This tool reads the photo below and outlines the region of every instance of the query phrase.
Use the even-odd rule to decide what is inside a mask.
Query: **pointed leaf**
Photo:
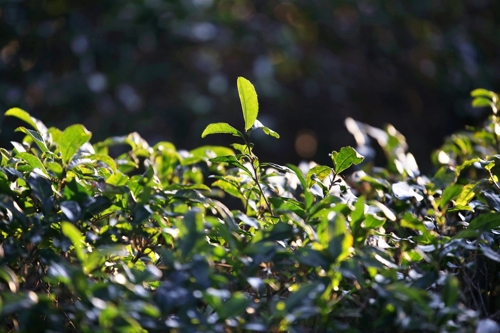
[[[471,94],[472,97],[487,97],[493,100],[497,99],[497,95],[495,92],[487,90],[483,88],[479,88],[472,91]]]
[[[45,142],[45,141],[39,132],[27,129],[24,127],[20,127],[16,129],[16,132],[22,132],[26,134],[32,138],[35,143],[40,149],[43,152],[47,152],[49,151]]]
[[[79,124],[75,124],[66,128],[63,132],[61,137],[61,141],[59,142],[62,156],[64,164],[67,164],[77,152],[83,144],[89,141],[91,134],[83,125]]]
[[[222,122],[218,123],[213,123],[208,125],[203,132],[201,136],[203,138],[211,134],[231,134],[235,136],[243,137],[242,133],[240,132],[230,125],[226,123]]]
[[[357,152],[354,148],[348,146],[340,149],[340,152],[332,151],[331,155],[334,166],[335,173],[338,174],[350,167],[352,164],[356,165],[360,163],[364,160],[364,157]]]
[[[441,200],[439,207],[443,209],[449,201],[454,199],[459,196],[462,191],[463,187],[464,186],[458,185],[454,185],[448,187],[444,190],[442,195]]]
[[[495,107],[491,100],[483,97],[473,98],[472,105],[474,107],[490,107],[494,108]]]
[[[250,130],[258,116],[258,101],[257,94],[254,87],[250,81],[242,77],[238,77],[237,82],[238,92],[242,108],[245,125],[245,131]]]
[[[16,157],[18,157],[22,159],[28,163],[32,169],[31,170],[36,168],[40,169],[43,174],[47,177],[49,177],[48,173],[42,162],[41,162],[39,158],[34,155],[31,154],[26,152],[23,152],[16,155]]]
[[[260,128],[262,128],[262,129],[266,135],[268,135],[278,139],[280,138],[280,135],[278,133],[271,129],[263,125],[259,120],[255,120],[255,121],[252,127],[252,130]]]
[[[13,116],[18,118],[22,120],[28,124],[43,135],[47,132],[47,129],[43,123],[39,120],[35,118],[30,116],[27,112],[19,108],[15,107],[16,108],[12,108],[5,112],[5,116]]]

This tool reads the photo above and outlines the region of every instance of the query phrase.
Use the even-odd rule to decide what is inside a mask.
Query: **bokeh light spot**
[[[317,140],[316,135],[313,131],[306,129],[299,131],[296,137],[295,142],[295,149],[298,155],[303,158],[310,158],[314,156],[317,150]]]

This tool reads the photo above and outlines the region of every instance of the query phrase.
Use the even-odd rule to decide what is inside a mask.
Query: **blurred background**
[[[444,137],[465,126],[479,124],[488,112],[470,108],[469,92],[476,87],[500,90],[500,2],[493,0],[281,0],[0,0],[0,109],[2,114],[10,107],[19,106],[51,126],[63,128],[73,123],[83,123],[93,134],[93,143],[110,136],[125,135],[135,130],[151,144],[161,141],[172,141],[178,148],[189,149],[206,144],[229,144],[236,138],[220,135],[200,139],[200,134],[209,122],[225,121],[241,129],[243,124],[236,87],[236,78],[241,75],[253,82],[259,95],[261,122],[281,134],[281,140],[255,135],[256,151],[263,161],[289,164],[311,159],[324,164],[330,163],[328,153],[355,142],[344,126],[344,118],[350,117],[377,127],[390,123],[406,136],[410,149],[422,169],[430,170],[430,152],[441,144]],[[14,130],[21,122],[2,118],[0,140],[3,147],[10,147],[9,141],[21,137]]]

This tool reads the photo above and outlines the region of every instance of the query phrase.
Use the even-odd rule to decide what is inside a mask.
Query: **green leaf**
[[[491,100],[483,97],[473,98],[472,105],[474,107],[490,107],[494,108],[495,107]]]
[[[459,206],[466,206],[475,195],[474,189],[476,188],[477,184],[468,184],[463,187],[463,188],[461,192],[458,196],[456,200],[456,205]]]
[[[258,101],[257,94],[254,87],[250,81],[242,77],[238,77],[237,82],[238,92],[242,108],[245,125],[245,131],[250,130],[257,118],[258,114]]]
[[[104,163],[105,164],[114,172],[118,171],[117,170],[116,162],[108,155],[104,154],[90,154],[92,155],[85,156],[85,157],[95,161]]]
[[[26,134],[33,139],[35,143],[40,149],[44,153],[49,151],[45,142],[45,141],[39,132],[27,129],[24,127],[20,127],[16,129],[16,132],[22,132]]]
[[[35,118],[30,116],[27,112],[19,108],[15,107],[16,108],[12,108],[5,112],[5,116],[11,116],[16,117],[20,119],[28,124],[43,135],[47,132],[47,129],[43,123],[39,120]]]
[[[369,214],[365,216],[364,225],[365,228],[370,229],[374,229],[380,227],[385,224],[386,220],[385,218],[374,215]]]
[[[182,165],[191,165],[197,163],[201,161],[206,161],[211,158],[214,158],[220,156],[225,156],[234,155],[233,150],[229,148],[221,146],[202,146],[192,150],[189,152],[191,156],[184,158],[181,162]]]
[[[340,152],[332,151],[331,155],[334,166],[335,174],[339,174],[354,164],[355,165],[361,163],[365,158],[359,154],[353,147],[348,146],[340,149]]]
[[[316,165],[307,172],[306,179],[308,188],[309,188],[314,185],[315,181],[312,179],[314,174],[318,180],[322,181],[332,173],[332,169],[330,167],[321,165]]]
[[[187,212],[182,220],[179,220],[178,227],[180,232],[179,234],[178,245],[183,257],[187,257],[196,246],[198,242],[202,237],[203,225],[203,221],[201,213],[197,210],[191,210]]]
[[[266,135],[268,135],[278,139],[280,138],[279,134],[271,129],[263,125],[259,120],[255,120],[254,124],[253,125],[252,130],[255,129],[262,128],[262,129]]]
[[[446,205],[447,203],[459,196],[462,191],[463,187],[464,186],[458,185],[454,185],[446,188],[443,192],[439,206],[442,210]]]
[[[75,124],[68,127],[64,130],[59,143],[63,161],[66,165],[69,162],[81,147],[84,144],[91,138],[91,134],[83,125],[79,124]]]
[[[490,231],[491,229],[495,229],[499,227],[500,227],[500,214],[496,213],[488,213],[479,216],[475,218],[469,223],[468,230],[473,230]]]
[[[472,91],[471,94],[472,97],[486,97],[492,99],[493,101],[498,100],[498,96],[495,92],[487,90],[488,89],[479,88]]]
[[[277,197],[272,197],[268,199],[272,205],[274,213],[279,213],[286,214],[292,212],[298,215],[299,217],[304,218],[306,217],[306,213],[304,210],[303,204],[299,202],[294,199]]]
[[[129,180],[129,177],[123,173],[119,171],[118,171],[106,179],[106,183],[113,186],[121,186],[126,185]]]
[[[66,222],[62,222],[61,225],[63,234],[67,237],[69,238],[75,249],[76,254],[81,263],[85,263],[86,255],[83,249],[83,246],[84,238],[80,232],[72,223]]]
[[[280,135],[278,133],[271,129],[265,126],[264,125],[263,130],[265,134],[273,137],[277,139],[281,138],[280,137]]]
[[[230,125],[226,123],[222,122],[218,123],[213,123],[208,125],[203,132],[201,136],[203,138],[211,134],[230,134],[244,138],[244,137],[241,132],[240,132]]]
[[[28,163],[32,169],[38,168],[46,177],[49,177],[48,173],[42,162],[41,162],[39,158],[34,155],[31,154],[26,152],[23,152],[16,155],[16,157],[18,157],[22,159]]]

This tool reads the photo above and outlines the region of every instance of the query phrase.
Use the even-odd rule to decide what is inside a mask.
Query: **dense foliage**
[[[252,83],[241,77],[237,83],[245,124],[241,131],[227,123],[209,124],[201,136],[223,133],[234,135],[240,141],[229,147],[203,146],[190,151],[178,150],[170,141],[151,146],[136,133],[90,144],[91,134],[81,125],[72,125],[63,130],[48,127],[19,108],[7,110],[6,116],[17,117],[30,126],[17,129],[26,135],[22,142],[12,142],[13,150],[1,148],[0,183],[0,325],[5,332],[336,332],[473,332],[480,324],[482,332],[496,332],[500,301],[499,263],[500,191],[498,176],[500,123],[497,117],[498,95],[483,89],[474,90],[474,106],[491,107],[492,113],[483,127],[453,134],[434,155],[437,172],[429,176],[421,175],[402,135],[391,126],[381,130],[349,119],[345,122],[358,141],[358,148],[346,147],[331,153],[331,165],[280,165],[260,161],[250,140],[253,131],[263,131],[272,141],[280,135],[258,121],[258,100]],[[388,163],[386,168],[377,167],[357,152],[371,152],[370,139],[375,139],[381,145]],[[111,157],[108,150],[118,144],[128,148],[119,156]],[[358,168],[350,177],[342,175],[350,167]]]

